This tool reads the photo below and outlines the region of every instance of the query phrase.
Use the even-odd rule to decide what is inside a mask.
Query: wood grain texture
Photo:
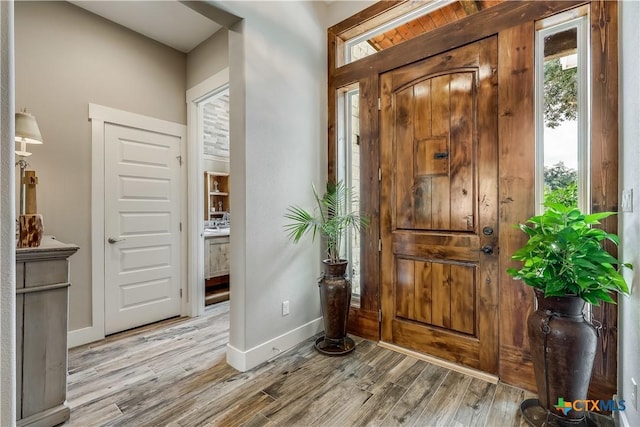
[[[359,304],[351,306],[348,322],[348,331],[355,334],[371,339],[379,339],[379,325],[378,321],[379,299],[379,253],[378,249],[379,231],[379,203],[378,178],[379,149],[377,96],[378,98],[378,75],[366,78],[359,82],[359,103],[360,137],[359,141],[360,165],[360,209],[369,219],[369,225],[360,231],[360,287]],[[330,143],[330,153],[335,153],[335,144]],[[330,157],[329,165],[335,164],[335,159]]]
[[[345,85],[373,73],[382,73],[452,49],[465,44],[477,41],[523,23],[530,22],[585,3],[585,1],[568,0],[566,1],[545,1],[523,2],[507,1],[450,24],[441,27],[405,42],[397,46],[393,46],[378,53],[340,67],[333,67],[329,69],[330,82],[338,87]],[[359,15],[359,19],[366,19],[364,13]],[[329,32],[329,38],[336,34]],[[331,58],[332,52],[328,52]]]
[[[327,167],[327,179],[332,180],[330,179],[336,180],[337,156],[337,125],[338,121],[337,100],[337,93],[338,87],[331,80],[328,85],[328,91],[327,95],[328,103],[328,118],[327,129],[328,133],[327,144],[327,154],[328,158]],[[331,41],[329,44],[331,49]]]
[[[526,320],[533,307],[533,292],[522,282],[512,280],[504,271],[508,267],[517,266],[510,256],[527,241],[526,235],[518,229],[513,228],[513,224],[522,223],[534,214],[534,168],[535,164],[534,113],[534,32],[533,21],[499,33],[498,42],[500,46],[498,62],[499,100],[499,204],[499,235],[500,249],[499,260],[501,271],[499,278],[500,297],[499,316],[501,320],[500,335],[500,378],[507,383],[523,386],[534,384],[533,369],[529,359],[523,357],[524,352],[528,350],[528,340],[526,336]],[[517,365],[522,365],[518,372],[512,368]]]
[[[23,391],[28,391],[22,395],[22,417],[25,418],[40,412],[48,408],[52,408],[64,403],[66,396],[65,384],[66,380],[67,355],[66,346],[67,322],[67,287],[43,292],[35,292],[24,295],[24,312],[29,314],[23,318],[22,385]],[[59,263],[66,267],[66,261],[55,261]]]
[[[494,253],[483,254],[480,249],[482,245],[494,248],[497,236],[480,234],[480,224],[497,230],[498,207],[497,202],[497,46],[495,38],[489,38],[382,75],[381,128],[382,200],[381,213],[382,259],[381,276],[383,321],[382,340],[478,368],[481,364],[489,372],[497,372],[497,276],[497,258]]]
[[[348,332],[351,333],[356,334],[364,338],[378,341],[380,337],[380,327],[378,310],[366,310],[361,307],[354,307],[352,306],[349,311],[348,326]]]
[[[313,349],[313,337],[277,358],[246,372],[238,372],[225,363],[225,348],[228,337],[229,303],[225,302],[208,307],[203,317],[188,319],[174,319],[112,336],[103,341],[70,350],[69,403],[72,409],[68,426],[128,426],[132,425],[203,426],[314,426],[482,425],[521,426],[515,400],[531,396],[524,391],[500,384],[496,385],[377,346],[374,342],[354,337],[359,346],[349,356],[337,358],[322,356]]]
[[[378,312],[379,308],[379,259],[380,255],[378,250],[380,210],[378,170],[379,166],[378,99],[378,76],[376,75],[359,81],[360,95],[359,99],[360,117],[360,209],[369,217],[369,225],[361,231],[360,237],[361,246],[360,250],[361,276],[361,309]]]
[[[533,297],[529,288],[511,279],[503,270],[514,265],[509,256],[527,240],[520,231],[512,228],[513,224],[523,222],[534,213],[534,120],[533,87],[534,21],[582,5],[591,7],[592,101],[592,211],[618,210],[617,165],[617,3],[608,1],[538,1],[534,2],[506,2],[450,25],[429,32],[402,44],[348,65],[337,67],[330,50],[329,65],[329,83],[335,87],[380,75],[380,88],[382,100],[382,116],[393,106],[385,101],[385,96],[394,86],[394,79],[383,74],[392,70],[402,79],[400,67],[498,33],[499,57],[495,83],[499,89],[499,100],[495,106],[498,118],[498,133],[495,137],[499,163],[499,192],[496,198],[499,208],[492,237],[481,237],[483,245],[492,245],[495,249],[499,267],[488,270],[479,285],[493,288],[496,303],[487,323],[500,323],[500,335],[491,345],[499,347],[499,357],[493,357],[494,364],[500,363],[499,374],[504,381],[530,389],[535,389],[526,333],[526,319],[532,308]],[[610,396],[615,388],[617,333],[617,306],[608,305],[594,310],[594,317],[604,323],[603,335],[600,341],[591,387],[591,397]],[[390,226],[398,215],[409,223],[432,224],[431,212],[422,211],[417,215],[413,214],[380,211],[380,228]],[[379,4],[373,10],[364,11],[348,21],[348,25],[337,24],[329,33],[329,46],[336,34],[382,13],[385,8]],[[422,104],[413,120],[416,134],[430,139],[431,105]],[[439,249],[419,241],[411,257],[438,257]],[[427,196],[434,192],[433,177],[416,182],[416,190]],[[416,98],[432,89],[431,82],[414,85],[413,91]],[[449,246],[461,259],[472,260],[478,256],[455,246]],[[398,169],[399,165],[380,162],[383,178]],[[382,253],[398,250],[401,243],[393,244],[383,238]],[[391,204],[390,193],[381,192],[379,197],[380,207]],[[614,217],[602,225],[607,231],[616,232],[617,221]],[[395,294],[380,288],[381,301],[394,300]],[[381,138],[392,137],[384,124],[380,123]],[[486,361],[493,358],[482,346],[480,357]],[[417,318],[421,315],[422,306],[414,305],[414,312]],[[368,317],[370,330],[375,328],[372,311]],[[382,330],[391,334],[392,326],[382,324]],[[419,287],[414,287],[416,298],[420,298]],[[420,21],[424,28],[436,25]],[[414,202],[405,201],[405,206],[412,207]],[[392,280],[382,272],[383,281]],[[478,190],[482,194],[489,186]],[[485,225],[473,223],[480,229]]]
[[[591,44],[592,84],[591,151],[591,212],[618,211],[618,47],[618,4],[614,1],[591,1]],[[593,318],[602,323],[602,330],[599,337],[590,390],[590,394],[594,399],[603,398],[611,398],[617,389],[617,329],[618,311],[616,304],[604,304],[599,307],[593,307]],[[602,228],[611,233],[617,233],[617,216],[603,221]],[[611,244],[606,247],[613,255],[617,255],[617,248]]]

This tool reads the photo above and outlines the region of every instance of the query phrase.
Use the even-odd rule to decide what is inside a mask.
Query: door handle
[[[109,242],[107,243],[113,244],[126,240],[126,238],[117,238],[109,237],[107,241]]]
[[[494,250],[492,246],[488,245],[486,245],[482,247],[481,250],[483,253],[489,255],[489,254],[493,254]]]

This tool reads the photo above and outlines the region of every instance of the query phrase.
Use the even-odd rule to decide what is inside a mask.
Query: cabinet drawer
[[[61,283],[65,283],[69,281],[68,270],[68,261],[66,259],[62,260],[31,261],[25,263],[25,287],[33,287]]]

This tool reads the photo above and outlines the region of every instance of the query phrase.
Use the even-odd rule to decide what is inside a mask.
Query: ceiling
[[[69,0],[69,2],[113,22],[182,52],[187,53],[220,29],[220,25],[178,1],[174,0],[134,0],[128,1],[84,0]],[[401,43],[416,36],[493,6],[505,0],[460,0],[369,39],[368,43],[376,50],[382,50]],[[334,0],[324,0],[327,5]]]
[[[163,1],[107,1],[85,0],[69,2],[113,22],[182,52],[187,53],[219,30],[221,26],[197,12],[175,0]]]

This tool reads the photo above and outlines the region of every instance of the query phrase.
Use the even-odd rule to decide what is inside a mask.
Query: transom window
[[[370,21],[340,35],[338,42],[338,65],[345,65],[407,41],[427,32],[462,19],[500,3],[505,0],[485,0],[479,1],[459,0],[434,0],[425,2],[409,2],[386,13]]]

